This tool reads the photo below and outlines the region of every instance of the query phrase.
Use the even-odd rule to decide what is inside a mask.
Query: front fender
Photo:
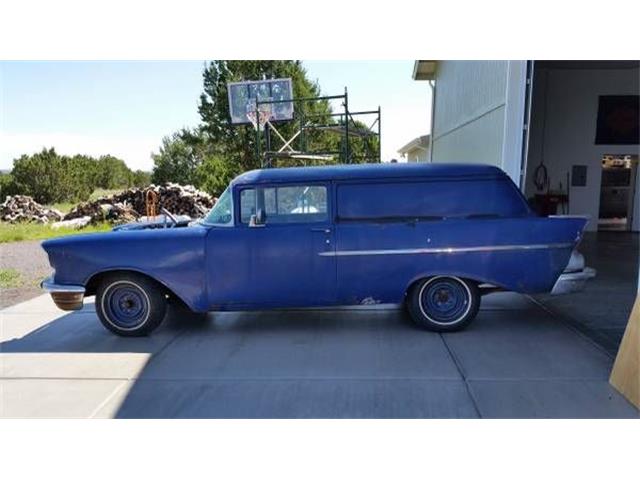
[[[82,285],[86,287],[92,278],[101,273],[118,270],[135,271],[148,276],[159,282],[181,299],[191,308],[196,311],[206,310],[207,285],[205,271],[206,267],[204,241],[207,230],[204,226],[197,225],[192,227],[149,230],[138,230],[111,232],[64,237],[43,242],[42,246],[49,256],[51,265],[55,270],[55,280],[56,284]]]

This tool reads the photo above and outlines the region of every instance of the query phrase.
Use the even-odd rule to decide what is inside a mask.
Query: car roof
[[[480,176],[487,177],[506,177],[506,173],[494,166],[483,164],[419,163],[377,163],[375,164],[358,164],[304,167],[297,167],[262,169],[249,171],[237,176],[232,183],[238,185],[269,183],[282,183],[289,182],[367,179],[403,178],[427,177],[431,178]]]

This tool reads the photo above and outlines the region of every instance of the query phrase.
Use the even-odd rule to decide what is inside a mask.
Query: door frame
[[[276,229],[298,228],[310,230],[311,236],[328,235],[330,240],[330,248],[335,249],[336,243],[335,214],[336,210],[333,181],[327,180],[301,180],[299,181],[287,181],[236,185],[233,192],[235,228],[248,233],[254,230],[258,233]],[[268,223],[262,226],[252,227],[242,222],[241,213],[241,191],[249,189],[255,189],[294,187],[302,186],[321,186],[326,188],[327,216],[326,220],[310,222]],[[331,301],[322,304],[331,305],[335,304],[336,296],[337,261],[335,256],[322,256],[318,255],[311,260],[333,261],[333,273],[331,277],[332,291],[329,295]],[[264,302],[247,303],[243,306],[251,308],[259,307],[270,308],[297,306],[297,303],[288,304],[276,301],[272,303]],[[250,267],[249,280],[253,283],[256,279],[253,274],[254,262],[252,258]],[[252,257],[255,253],[252,245],[250,250]],[[247,237],[254,241],[253,235],[249,234]],[[316,252],[308,252],[309,255],[316,255]]]

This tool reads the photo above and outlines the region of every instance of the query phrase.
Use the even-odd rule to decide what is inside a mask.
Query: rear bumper
[[[51,276],[42,281],[41,286],[42,289],[50,294],[56,306],[62,310],[80,310],[83,306],[83,301],[85,293],[85,287],[78,285],[63,285],[54,283],[53,277]]]
[[[583,290],[588,280],[596,276],[596,270],[592,268],[586,267],[579,271],[561,274],[554,286],[551,292],[552,295],[557,295],[578,292]]]

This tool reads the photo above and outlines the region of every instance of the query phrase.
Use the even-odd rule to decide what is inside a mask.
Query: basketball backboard
[[[251,112],[255,112],[256,108],[256,98],[260,101],[275,101],[290,100],[293,98],[292,91],[292,83],[291,78],[282,78],[278,79],[274,79],[255,81],[231,82],[227,84],[228,88],[228,95],[231,124],[244,124],[251,123]],[[271,103],[267,106],[264,106],[270,110],[270,121],[293,120],[293,102]]]

